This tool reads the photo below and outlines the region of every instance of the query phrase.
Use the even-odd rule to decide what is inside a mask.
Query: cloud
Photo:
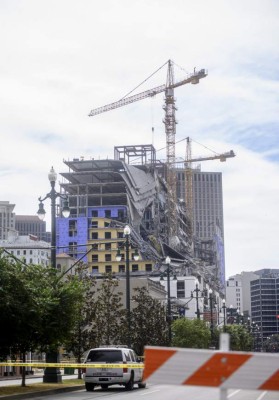
[[[66,170],[63,160],[81,156],[99,158],[113,158],[113,146],[153,142],[157,149],[165,148],[163,94],[93,117],[87,117],[90,110],[119,99],[143,81],[170,58],[175,61],[175,79],[180,80],[195,67],[208,69],[208,76],[197,85],[185,85],[176,89],[177,118],[176,135],[177,141],[189,136],[206,147],[193,147],[193,155],[213,154],[208,148],[220,153],[234,149],[238,156],[225,162],[202,162],[202,169],[219,170],[223,172],[227,275],[249,268],[275,267],[278,259],[275,241],[278,236],[278,132],[278,79],[279,1],[252,0],[227,2],[219,0],[178,0],[173,3],[166,0],[117,1],[106,0],[102,2],[63,0],[58,1],[14,0],[0,2],[0,43],[1,47],[0,86],[1,169],[0,173],[1,199],[16,203],[16,213],[31,214],[37,212],[37,198],[49,190],[47,175],[52,164],[58,173]],[[138,90],[145,90],[166,83],[166,69],[164,67]],[[176,145],[177,157],[185,158],[185,141]],[[164,160],[166,151],[158,151],[158,157]]]

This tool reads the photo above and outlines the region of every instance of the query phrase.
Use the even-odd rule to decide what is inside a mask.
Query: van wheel
[[[95,384],[91,383],[86,382],[85,385],[86,391],[94,391],[94,385]]]
[[[132,372],[129,382],[126,384],[125,385],[125,389],[130,391],[133,390],[134,384],[134,376]]]
[[[142,383],[138,383],[138,387],[141,388],[146,388],[146,383],[140,382]]]

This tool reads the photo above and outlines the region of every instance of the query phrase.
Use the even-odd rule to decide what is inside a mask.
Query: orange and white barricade
[[[254,353],[230,351],[218,351],[178,348],[156,347],[146,346],[145,354],[144,380],[151,383],[155,383],[181,385],[192,385],[214,387],[221,389],[221,398],[225,398],[224,395],[227,389],[267,390],[279,390],[279,354],[263,353]]]

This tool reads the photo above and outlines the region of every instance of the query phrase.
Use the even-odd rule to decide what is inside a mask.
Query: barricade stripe
[[[176,350],[167,349],[163,350],[157,349],[153,349],[147,348],[145,351],[145,365],[143,377],[143,380],[146,380],[150,376],[168,360],[176,353]]]
[[[227,353],[226,354],[218,353],[214,355],[205,363],[193,374],[183,382],[184,385],[188,385],[209,386],[218,387],[239,368],[251,357],[250,355],[240,354],[236,355]]]
[[[279,390],[279,368],[274,374],[259,387],[260,390]]]

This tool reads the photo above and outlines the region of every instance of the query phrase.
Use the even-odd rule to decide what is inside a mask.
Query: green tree
[[[65,282],[59,279],[57,271],[52,268],[34,265],[24,265],[16,261],[12,261],[1,253],[0,258],[0,284],[1,298],[0,309],[1,321],[3,328],[0,332],[0,354],[4,358],[11,353],[15,355],[22,354],[23,360],[27,351],[41,350],[42,351],[57,349],[69,336],[76,319],[77,304],[82,294],[82,287],[80,283],[77,279]],[[23,370],[23,376],[22,385],[25,386],[25,375]]]
[[[137,354],[143,355],[145,345],[153,345],[160,346],[167,345],[167,338],[168,326],[166,320],[166,314],[165,307],[161,305],[160,301],[153,298],[148,294],[148,290],[144,287],[135,289],[136,294],[132,298],[133,303],[136,304],[131,313],[131,334],[133,347]]]
[[[122,303],[122,292],[118,291],[119,287],[118,280],[111,275],[106,275],[102,281],[100,287],[98,287],[94,296],[94,305],[91,310],[88,310],[87,314],[88,322],[88,326],[87,330],[90,347],[94,347],[106,344],[108,345],[113,344],[120,344],[123,339],[123,330],[125,329],[126,319],[126,313]]]
[[[231,350],[240,351],[251,351],[253,347],[253,338],[245,326],[237,324],[226,325],[226,332],[230,334],[230,348]]]
[[[263,348],[266,352],[279,352],[279,336],[278,334],[274,334],[267,338],[264,343]]]
[[[94,290],[96,283],[96,279],[83,273],[83,269],[80,265],[78,269],[77,267],[77,272],[80,280],[82,280],[84,289],[83,295],[79,302],[77,306],[77,317],[73,328],[71,332],[71,337],[64,343],[64,347],[67,352],[73,354],[73,355],[78,363],[82,363],[82,358],[85,352],[91,347],[95,345],[90,338],[89,327],[92,323],[91,318],[95,315],[96,311],[96,306],[94,296],[95,292]],[[78,378],[81,379],[81,369],[78,369]],[[69,278],[72,279],[72,276]]]
[[[210,346],[211,340],[210,330],[209,329],[204,321],[199,319],[195,319],[191,320],[186,318],[179,318],[173,322],[172,327],[173,338],[172,341],[172,345],[177,347],[196,348],[207,348]]]

